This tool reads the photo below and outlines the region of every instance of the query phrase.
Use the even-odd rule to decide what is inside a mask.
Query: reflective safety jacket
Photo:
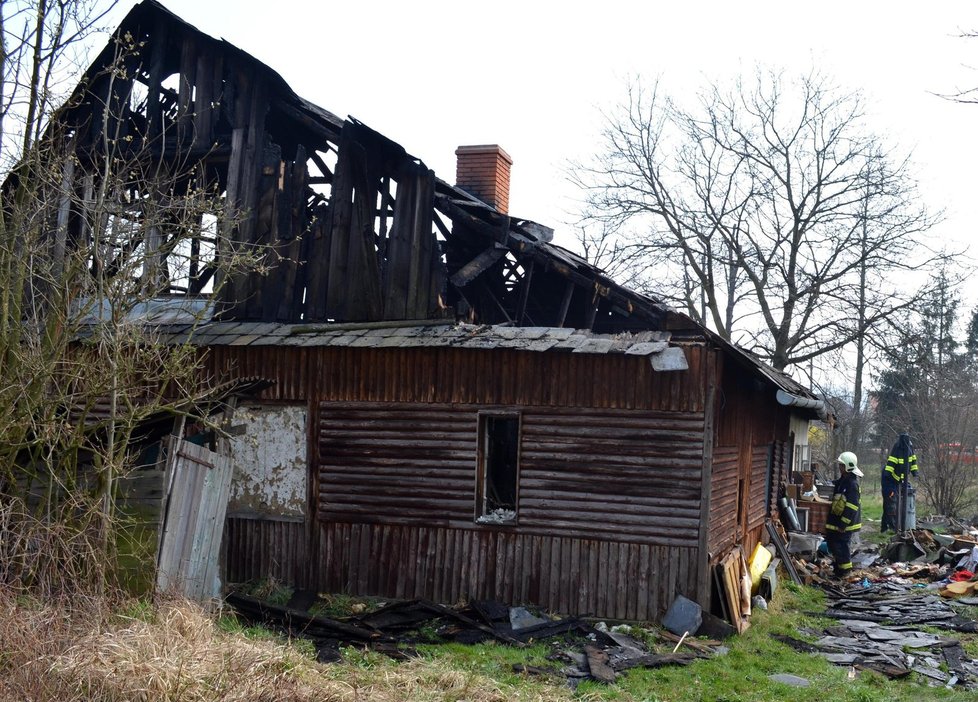
[[[887,460],[885,471],[891,478],[898,483],[902,482],[908,474],[914,474],[918,471],[917,456],[912,452],[907,458],[890,455]]]
[[[910,436],[906,433],[901,433],[893,447],[887,460],[884,470],[892,480],[899,484],[918,471],[917,458],[914,452]]]
[[[857,477],[852,473],[848,472],[834,482],[834,491],[830,508],[825,527],[826,531],[841,533],[858,531],[861,527],[860,489]]]

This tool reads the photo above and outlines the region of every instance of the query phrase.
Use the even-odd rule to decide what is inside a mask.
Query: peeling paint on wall
[[[304,517],[306,513],[307,483],[307,410],[305,406],[247,406],[239,408],[235,415],[235,424],[245,424],[245,433],[232,439],[231,453],[234,470],[228,512],[237,516],[258,515],[286,517]]]

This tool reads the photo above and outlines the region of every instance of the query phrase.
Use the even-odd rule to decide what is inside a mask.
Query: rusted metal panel
[[[596,537],[692,547],[698,538],[703,416],[698,414],[676,415],[660,412],[596,411],[522,411],[518,515],[520,533],[586,535],[594,531]],[[319,410],[319,450],[320,518],[406,524],[436,524],[472,528],[475,506],[478,411],[492,406],[415,405],[323,402]]]
[[[435,348],[405,349],[351,348],[302,349],[315,357],[308,361],[323,368],[324,372],[315,376],[317,397],[323,400],[344,401],[380,401],[410,403],[455,403],[493,405],[607,408],[627,408],[693,413],[704,412],[704,391],[700,378],[689,371],[656,373],[644,357],[555,353],[536,353],[497,349],[488,350]],[[283,355],[268,364],[270,372],[285,374],[288,379],[295,373],[294,364],[304,359],[288,356],[289,349],[282,349]],[[685,347],[686,356],[698,363],[702,347]],[[241,357],[222,353],[226,363]]]
[[[207,351],[204,361],[206,376],[216,380],[224,380],[232,377],[255,376],[274,381],[273,385],[261,392],[257,398],[263,401],[290,402],[303,402],[309,397],[314,377],[311,373],[308,349],[293,347],[267,346],[253,347],[226,346],[212,346]]]
[[[498,530],[476,531],[437,527],[414,528],[389,525],[332,522],[322,524],[319,588],[362,595],[440,600],[486,598],[516,603],[534,604],[558,612],[573,612],[618,619],[644,619],[661,617],[677,593],[694,597],[696,564],[692,549],[675,548],[571,538],[532,536]],[[368,557],[380,553],[384,568]],[[445,589],[449,582],[458,589]]]
[[[234,421],[245,428],[245,432],[231,441],[231,458],[234,469],[228,508],[230,514],[238,516],[274,516],[300,518],[306,515],[307,493],[307,407],[303,406],[252,406],[239,408]]]
[[[225,534],[226,571],[228,582],[243,582],[270,579],[299,586],[308,586],[306,567],[308,559],[303,522],[235,517],[228,517]]]

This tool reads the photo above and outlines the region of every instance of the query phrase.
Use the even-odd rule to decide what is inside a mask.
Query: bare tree
[[[117,4],[117,0],[0,0],[0,26],[2,69],[0,73],[0,142],[6,162],[2,165],[10,167],[37,142],[53,109],[65,100],[69,74],[80,71],[80,62],[89,38],[101,29],[100,23]]]
[[[894,283],[896,276],[934,261],[939,255],[924,249],[917,236],[935,224],[935,217],[922,208],[907,160],[896,155],[867,129],[860,94],[841,92],[816,73],[789,82],[780,75],[759,71],[750,81],[738,81],[729,89],[710,84],[690,110],[660,93],[658,84],[646,89],[636,82],[629,89],[625,104],[608,116],[601,146],[592,164],[575,166],[573,177],[586,192],[585,222],[621,233],[617,252],[633,267],[642,268],[648,285],[684,308],[690,315],[727,338],[745,344],[780,369],[804,363],[852,343],[909,302],[909,289]]]
[[[133,465],[135,441],[148,418],[186,414],[209,391],[196,348],[161,344],[143,311],[162,295],[179,304],[183,321],[198,322],[209,312],[210,296],[228,276],[252,269],[262,251],[238,252],[227,244],[218,256],[220,227],[233,227],[237,220],[204,151],[192,154],[174,137],[180,126],[172,115],[163,115],[148,130],[145,62],[140,41],[125,33],[111,40],[107,61],[92,68],[71,100],[51,120],[48,82],[65,67],[52,58],[52,41],[67,50],[75,34],[53,39],[46,23],[55,21],[63,32],[61,18],[85,5],[39,0],[26,6],[40,34],[5,35],[4,60],[32,63],[25,83],[23,67],[5,65],[4,112],[0,116],[6,136],[18,132],[16,165],[4,172],[0,215],[0,405],[0,504],[32,511],[40,524],[57,525],[61,534],[73,534],[91,548],[68,550],[80,561],[42,569],[28,550],[0,566],[0,582],[62,572],[104,580],[112,564],[117,482]],[[55,63],[34,71],[36,56]],[[27,45],[11,47],[11,36]],[[31,538],[17,541],[30,550]],[[159,143],[176,145],[164,153]],[[42,41],[40,54],[31,42]],[[10,524],[9,508],[2,517]]]

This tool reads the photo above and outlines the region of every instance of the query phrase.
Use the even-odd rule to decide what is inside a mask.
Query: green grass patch
[[[849,668],[832,665],[821,657],[797,652],[772,638],[776,633],[805,639],[800,629],[821,629],[834,622],[817,615],[825,606],[822,590],[785,584],[767,611],[755,611],[750,628],[742,635],[727,640],[728,653],[696,661],[689,666],[654,669],[635,669],[622,674],[613,686],[590,681],[581,682],[573,696],[580,700],[658,701],[779,702],[788,699],[803,702],[874,702],[881,699],[900,701],[941,700],[971,700],[973,694],[931,687],[918,680],[891,681],[873,671],[857,671],[851,679]],[[568,663],[552,658],[562,650],[583,651],[584,641],[571,643],[545,642],[521,649],[492,642],[475,645],[448,643],[417,646],[424,659],[443,670],[464,672],[488,678],[503,686],[533,685],[536,691],[549,689],[554,695],[566,685],[562,678],[530,678],[512,671],[514,663],[560,670]],[[769,680],[769,674],[786,673],[810,680],[809,688],[795,688]],[[376,654],[348,653],[363,666],[377,666]],[[659,639],[658,652],[671,651],[673,644]],[[966,650],[974,656],[973,641],[965,641]]]
[[[878,523],[881,522],[883,511],[883,500],[881,494],[875,493],[868,494],[863,493],[860,497],[860,504],[863,521],[871,520]]]
[[[385,604],[390,603],[389,599],[373,597],[354,596],[342,594],[328,594],[320,593],[316,602],[310,607],[309,612],[314,615],[337,619],[375,611]]]
[[[137,514],[121,515],[115,531],[116,565],[116,577],[120,586],[133,596],[140,597],[151,595],[155,587],[156,557],[158,542],[158,533],[157,524]]]
[[[558,661],[548,660],[548,656],[554,653],[557,647],[545,642],[523,648],[519,648],[492,641],[473,645],[456,643],[424,644],[417,647],[418,652],[426,659],[451,666],[456,669],[484,675],[505,684],[516,684],[526,678],[522,674],[513,672],[513,666],[517,664],[559,669],[566,665]]]

